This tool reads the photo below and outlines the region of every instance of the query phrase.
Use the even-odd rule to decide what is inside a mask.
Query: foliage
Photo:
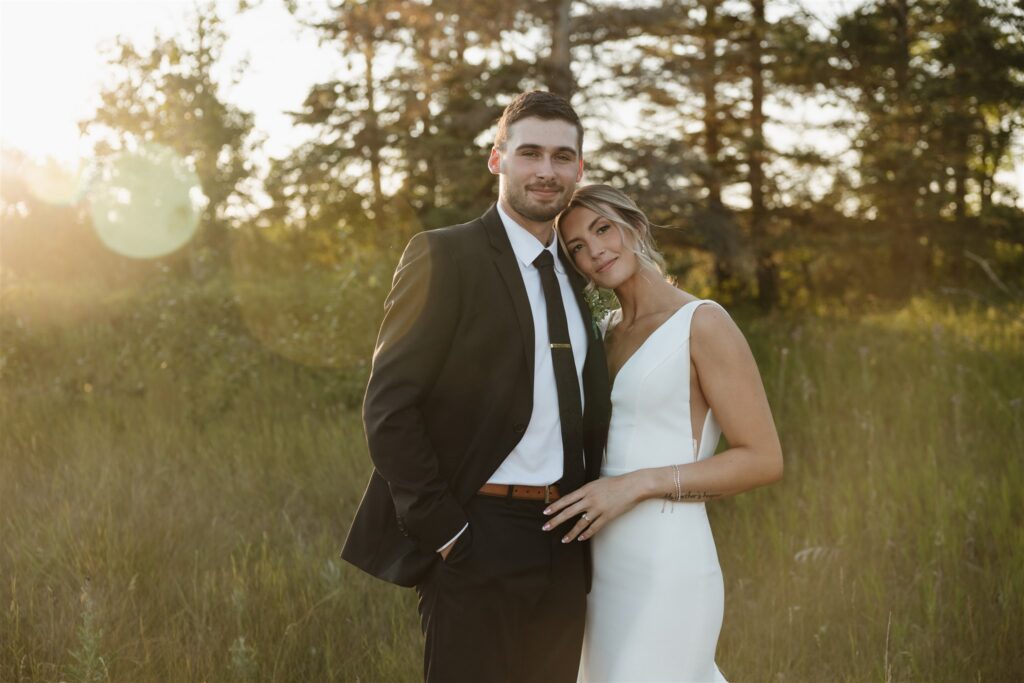
[[[1024,215],[1012,190],[996,174],[1011,164],[1024,119],[1024,48],[1018,39],[1024,14],[1005,0],[909,0],[864,3],[823,25],[798,5],[686,0],[638,5],[628,3],[362,0],[327,6],[291,3],[292,15],[340,54],[340,75],[313,85],[293,120],[314,134],[291,154],[272,161],[262,178],[253,172],[257,144],[250,114],[224,102],[214,75],[225,39],[222,19],[208,6],[197,7],[191,33],[160,37],[149,51],[121,39],[110,55],[110,73],[97,114],[82,125],[97,141],[97,162],[151,140],[169,146],[194,167],[206,198],[199,235],[181,254],[162,258],[159,264],[202,279],[231,261],[235,234],[260,234],[266,249],[292,264],[305,260],[331,269],[349,262],[391,264],[413,233],[478,216],[495,198],[495,179],[484,167],[492,125],[513,92],[538,87],[570,92],[588,128],[587,180],[610,182],[632,194],[657,223],[677,228],[658,235],[679,280],[706,283],[723,302],[758,299],[763,309],[900,301],[927,291],[980,300],[1019,300],[1024,289]],[[6,271],[25,277],[62,270],[59,261],[87,271],[147,272],[148,266],[119,264],[88,238],[89,195],[68,206],[53,206],[30,195],[24,178],[33,170],[14,151],[4,150],[2,262]],[[814,149],[805,137],[826,135],[848,148],[833,156]],[[67,245],[69,232],[94,255],[91,266]],[[777,131],[800,140],[785,144]]]
[[[1010,161],[1012,133],[1024,124],[1024,48],[1019,39],[1024,14],[1008,2],[902,0],[898,2],[871,2],[840,18],[832,36],[835,46],[833,84],[850,98],[860,116],[851,136],[860,155],[855,200],[863,217],[880,223],[889,246],[886,264],[901,276],[887,284],[896,295],[921,290],[938,276],[958,285],[966,280],[965,251],[990,251],[992,235],[983,219],[992,212],[995,172]],[[1018,224],[1017,240],[1024,235]]]
[[[224,101],[220,84],[214,75],[226,38],[221,19],[210,5],[197,6],[194,15],[194,29],[190,34],[179,36],[155,36],[156,45],[146,54],[126,39],[120,37],[108,53],[109,78],[100,96],[101,103],[93,117],[81,124],[81,129],[95,140],[96,163],[103,165],[119,152],[135,150],[143,143],[158,143],[171,149],[192,166],[198,176],[206,202],[201,218],[200,238],[191,245],[191,265],[209,272],[223,266],[227,256],[225,245],[228,227],[240,217],[232,214],[232,207],[250,199],[244,182],[252,173],[251,159],[255,145],[252,115]]]
[[[512,3],[451,1],[442,3],[362,2],[340,4],[323,16],[302,18],[326,41],[336,45],[356,77],[315,84],[295,117],[296,123],[313,127],[316,138],[273,167],[268,183],[275,201],[274,216],[281,216],[285,207],[294,208],[296,230],[342,230],[381,247],[400,248],[411,234],[425,228],[469,220],[479,214],[493,201],[493,181],[482,165],[487,153],[475,141],[501,115],[500,99],[516,88],[526,72],[518,59],[500,46],[500,17],[511,16]]]
[[[83,590],[81,598],[82,608],[82,620],[77,633],[79,641],[78,648],[72,651],[70,655],[72,663],[69,671],[71,679],[83,683],[103,683],[109,679],[106,662],[100,651],[103,633],[98,623],[98,617],[95,604],[88,592],[89,580],[86,576],[86,586]]]

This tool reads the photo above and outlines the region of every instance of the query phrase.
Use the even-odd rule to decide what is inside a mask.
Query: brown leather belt
[[[511,498],[521,500],[541,500],[545,502],[551,502],[557,500],[560,496],[557,485],[537,486],[492,484],[488,483],[482,486],[477,493],[481,495]]]

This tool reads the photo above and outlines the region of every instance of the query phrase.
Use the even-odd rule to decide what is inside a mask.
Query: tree
[[[841,17],[833,34],[839,51],[835,83],[847,92],[862,121],[853,134],[860,156],[858,171],[866,216],[881,223],[892,238],[890,267],[900,275],[893,284],[902,295],[915,291],[935,272],[938,250],[945,251],[956,278],[963,274],[962,261],[969,238],[978,239],[982,235],[968,229],[972,202],[979,207],[990,205],[994,186],[994,170],[1001,165],[1008,151],[1009,138],[1003,136],[1020,125],[1024,52],[1013,28],[1021,25],[1021,13],[1007,3],[958,0],[940,4],[931,0],[877,0]]]
[[[962,220],[971,212],[969,194],[981,200],[987,192],[989,198],[975,202],[975,211],[990,203],[994,180],[982,158],[987,152],[998,167],[1008,152],[1009,140],[998,134],[1006,132],[1011,134],[1021,123],[1021,114],[1024,109],[1024,47],[1017,32],[1024,26],[1024,11],[1005,3],[983,3],[976,0],[951,0],[932,28],[936,38],[933,56],[940,75],[929,95],[941,107],[937,124],[942,130],[942,152],[952,179],[950,190],[955,219]]]
[[[317,138],[277,165],[271,185],[291,194],[293,210],[287,213],[299,229],[307,229],[312,220],[319,231],[340,231],[382,248],[397,249],[412,231],[467,219],[481,212],[493,199],[493,178],[483,171],[487,149],[476,139],[497,120],[508,92],[514,92],[532,67],[502,45],[502,28],[526,21],[514,2],[447,0],[432,3],[366,0],[339,5],[322,17],[301,19],[344,55],[351,75],[314,86],[294,120],[318,130]]]
[[[193,166],[208,201],[201,216],[199,240],[190,246],[191,261],[194,267],[200,262],[216,269],[227,261],[227,229],[234,219],[231,212],[248,199],[242,184],[252,171],[249,159],[254,143],[252,115],[222,100],[213,72],[226,39],[221,20],[211,6],[195,10],[194,31],[191,35],[167,37],[155,34],[155,48],[143,54],[127,39],[119,36],[109,55],[110,79],[100,95],[101,103],[93,118],[81,124],[82,131],[96,137],[95,154],[100,164],[121,152],[138,148],[142,143],[157,143],[173,150]]]
[[[800,13],[783,14],[771,23],[766,20],[764,2],[725,3],[714,0],[676,0],[645,11],[632,10],[631,20],[610,21],[582,16],[579,23],[593,31],[588,37],[603,46],[603,55],[591,59],[606,64],[606,73],[594,80],[602,88],[610,77],[624,89],[618,98],[643,103],[640,114],[642,132],[626,141],[607,141],[600,156],[608,160],[603,177],[624,179],[663,222],[677,224],[683,218],[697,230],[696,242],[712,254],[719,296],[752,294],[754,281],[760,305],[768,309],[778,302],[778,254],[781,236],[786,230],[782,200],[774,186],[777,173],[799,174],[801,167],[818,162],[808,155],[791,155],[784,168],[775,164],[783,155],[765,140],[766,105],[799,96],[812,95],[821,75],[807,70],[807,61],[788,54],[795,46],[810,52],[807,25]],[[676,230],[664,235],[669,244],[685,248],[695,240]],[[742,206],[743,189],[749,190],[750,210]],[[629,11],[622,7],[617,18],[624,19]]]

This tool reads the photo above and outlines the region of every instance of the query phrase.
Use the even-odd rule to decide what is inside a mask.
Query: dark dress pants
[[[561,537],[571,529],[570,522],[553,531],[543,531],[545,503],[475,495],[466,511],[470,526],[457,541],[446,561],[438,560],[418,588],[421,625],[425,635],[424,673],[427,683],[575,683],[579,666],[586,607],[583,543],[561,544]]]

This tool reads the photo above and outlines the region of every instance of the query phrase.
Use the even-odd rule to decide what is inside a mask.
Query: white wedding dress
[[[587,617],[579,679],[583,683],[713,682],[726,681],[713,660],[723,617],[724,597],[723,579],[711,530],[703,502],[668,502],[656,498],[641,503],[600,530],[592,540],[594,566],[593,585],[588,598]],[[645,468],[660,467],[708,458],[713,455],[722,431],[709,409],[697,444],[691,424],[690,393],[690,328],[693,314],[701,304],[719,305],[703,299],[686,304],[656,329],[619,370],[611,392],[612,412],[602,476],[613,476]]]

